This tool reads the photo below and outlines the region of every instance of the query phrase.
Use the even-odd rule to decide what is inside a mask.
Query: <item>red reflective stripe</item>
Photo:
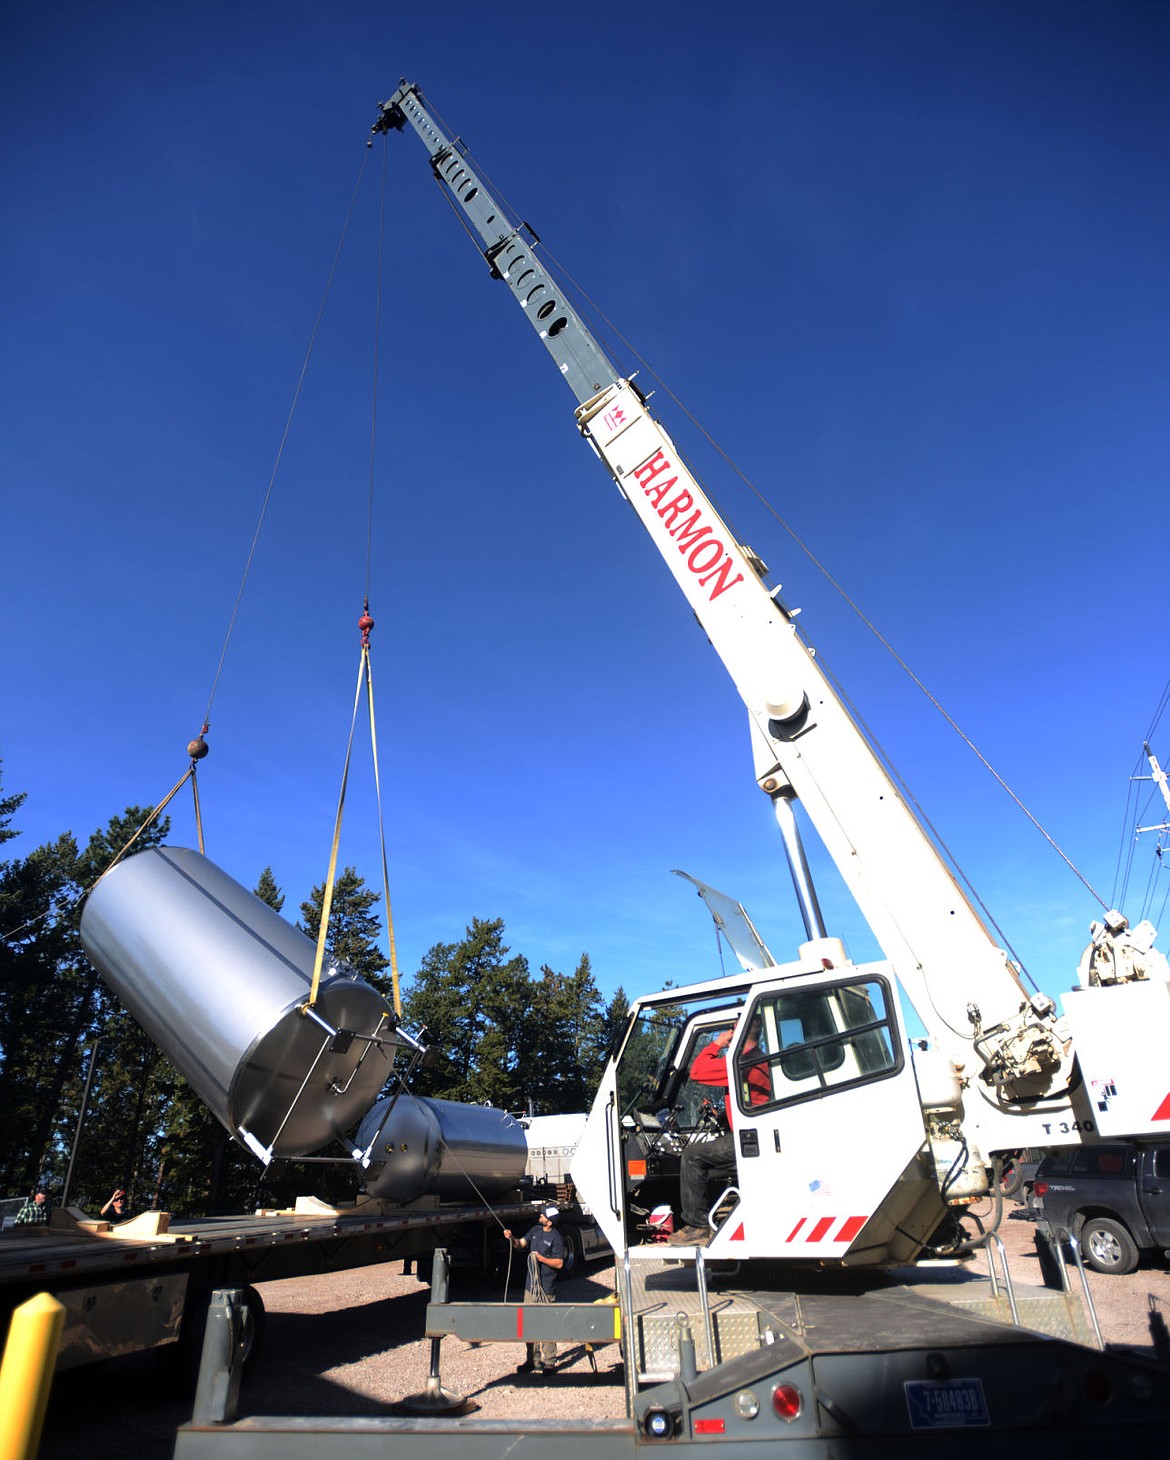
[[[837,1240],[845,1242],[850,1241],[859,1233],[864,1226],[868,1218],[864,1216],[852,1216],[845,1221],[837,1235]]]
[[[742,1222],[732,1234],[729,1241],[745,1241],[745,1230]]]
[[[521,1339],[524,1337],[523,1330],[524,1325],[523,1318],[524,1311],[522,1307],[517,1309],[516,1313],[517,1323],[517,1337]]]
[[[1170,1120],[1170,1095],[1169,1093],[1156,1110],[1151,1118],[1156,1121],[1163,1120]]]
[[[812,1243],[821,1241],[836,1221],[836,1217],[824,1217],[818,1221],[806,1239],[807,1242]]]
[[[806,1219],[802,1216],[787,1237],[786,1242],[792,1242],[796,1237],[803,1226]]]

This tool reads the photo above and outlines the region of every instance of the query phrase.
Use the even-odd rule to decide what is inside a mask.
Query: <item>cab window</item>
[[[901,1069],[902,1059],[889,991],[883,979],[875,979],[774,992],[752,1006],[751,1023],[759,1025],[754,1049],[749,1042],[737,1061],[736,1095],[739,1108],[746,1111],[764,1105],[772,1107],[818,1097],[831,1091],[887,1077]]]

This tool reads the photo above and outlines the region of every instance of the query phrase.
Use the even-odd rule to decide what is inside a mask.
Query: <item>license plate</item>
[[[904,1382],[904,1387],[911,1429],[950,1429],[985,1426],[990,1423],[983,1387],[980,1378],[972,1377],[942,1381],[922,1380]]]

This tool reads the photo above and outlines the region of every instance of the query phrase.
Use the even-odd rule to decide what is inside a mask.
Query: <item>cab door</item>
[[[942,1216],[936,1179],[922,1155],[925,1135],[916,1081],[906,1050],[892,974],[885,963],[786,978],[753,989],[730,1051],[736,1082],[732,1094],[740,1202],[709,1245],[710,1256],[869,1261],[900,1260]]]

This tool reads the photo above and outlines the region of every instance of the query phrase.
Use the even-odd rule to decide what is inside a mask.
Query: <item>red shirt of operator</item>
[[[733,1102],[731,1098],[731,1082],[727,1067],[727,1049],[734,1037],[734,1027],[719,1032],[712,1041],[698,1052],[690,1067],[689,1076],[695,1082],[728,1090],[723,1102],[729,1129],[733,1127]],[[748,1088],[749,1105],[759,1105],[769,1102],[772,1097],[771,1085],[765,1067],[757,1064],[746,1071],[744,1078]],[[759,1048],[757,1040],[759,1021],[754,1019],[744,1043],[743,1055],[748,1055]]]

